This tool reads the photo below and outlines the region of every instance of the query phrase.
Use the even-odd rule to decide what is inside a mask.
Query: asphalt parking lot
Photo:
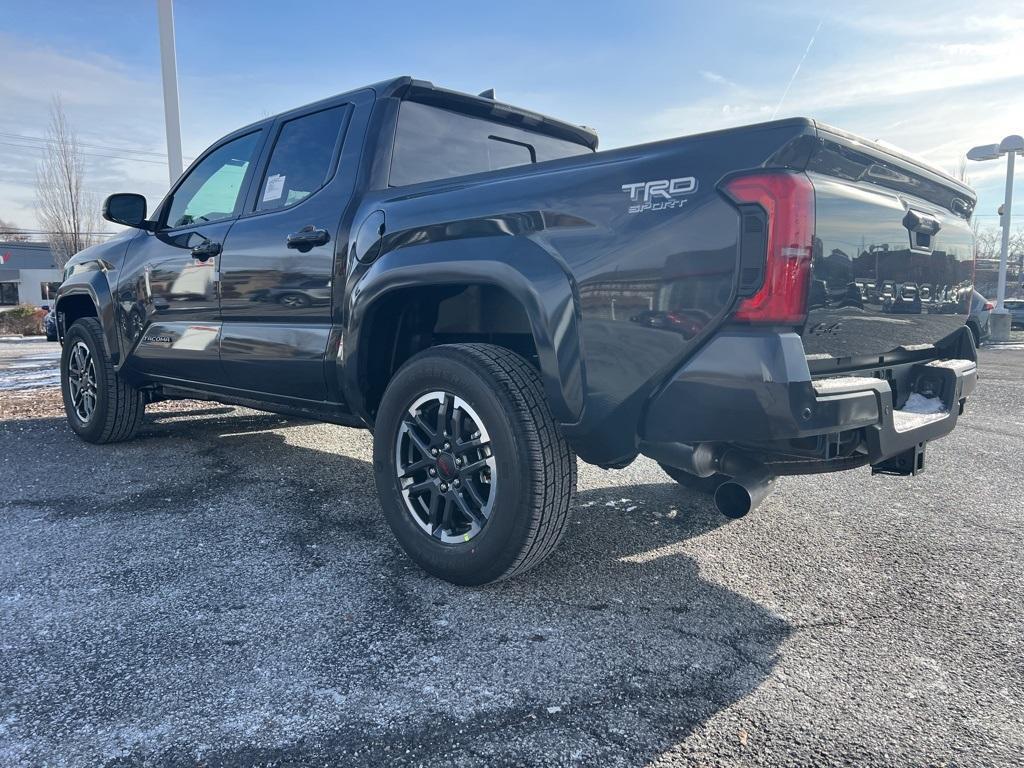
[[[370,466],[370,438],[364,432],[209,404],[152,414],[135,442],[103,447],[83,444],[65,427],[53,389],[25,388],[0,394],[0,760],[3,766],[338,765],[1020,765],[1024,757],[1024,672],[1022,464],[1024,453],[1024,342],[981,352],[979,389],[954,435],[929,447],[927,474],[911,479],[874,477],[865,469],[829,476],[784,479],[762,508],[741,521],[725,521],[705,498],[676,486],[646,459],[614,473],[582,465],[572,528],[557,555],[522,578],[485,589],[457,588],[425,576],[400,553],[379,513]],[[7,371],[33,349],[0,344],[0,367]]]

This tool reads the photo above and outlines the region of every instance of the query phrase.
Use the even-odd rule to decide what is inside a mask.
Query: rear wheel
[[[716,473],[708,477],[701,477],[677,468],[658,463],[662,469],[674,480],[682,486],[701,493],[714,494],[720,485],[730,479],[727,475]]]
[[[566,530],[576,479],[575,459],[550,412],[537,372],[524,359],[505,349],[485,344],[463,344],[432,347],[407,362],[392,379],[382,400],[374,431],[374,471],[384,515],[404,551],[426,571],[455,584],[479,585],[514,576],[538,564],[554,550]]]
[[[141,393],[127,382],[114,368],[106,352],[101,325],[95,317],[77,319],[65,336],[61,360],[61,380],[63,400],[69,426],[80,438],[93,443],[108,443],[126,440],[132,438],[143,420],[144,405]]]

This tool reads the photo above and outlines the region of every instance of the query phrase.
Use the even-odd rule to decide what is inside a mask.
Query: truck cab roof
[[[293,112],[305,112],[311,106],[322,103],[326,106],[339,98],[368,90],[372,90],[377,98],[396,98],[402,100],[409,100],[495,121],[580,144],[596,152],[599,143],[597,131],[589,127],[577,125],[486,97],[438,87],[429,81],[416,79],[410,76],[400,76],[347,91],[261,119],[234,131],[232,135],[245,133],[253,128],[288,116]]]

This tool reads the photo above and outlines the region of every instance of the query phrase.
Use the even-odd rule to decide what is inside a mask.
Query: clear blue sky
[[[968,147],[1024,131],[1024,8],[1020,2],[985,2],[983,12],[961,2],[828,4],[819,1],[802,3],[636,1],[632,2],[393,2],[366,4],[326,0],[281,3],[175,0],[184,151],[194,155],[220,135],[244,123],[323,96],[399,74],[409,74],[473,93],[494,86],[499,99],[597,128],[606,148],[795,114],[813,116],[870,138],[885,139],[951,171]],[[33,186],[39,144],[16,137],[43,135],[50,98],[59,93],[87,151],[88,188],[96,195],[135,189],[157,200],[168,184],[160,156],[164,145],[155,0],[36,1],[5,4],[0,47],[0,218],[34,227]],[[993,211],[1002,198],[1002,167],[992,162],[967,169],[981,196],[979,211],[983,224],[994,224]],[[1024,212],[1024,183],[1017,185],[1015,213]]]

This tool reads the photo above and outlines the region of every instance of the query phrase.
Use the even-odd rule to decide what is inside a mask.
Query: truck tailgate
[[[802,334],[809,362],[821,361],[833,366],[839,360],[852,365],[877,363],[891,352],[923,350],[960,329],[967,319],[973,280],[973,236],[968,217],[976,200],[972,191],[957,181],[892,150],[819,126],[819,137],[805,167],[815,189],[815,231],[812,279],[808,300],[808,316]]]

